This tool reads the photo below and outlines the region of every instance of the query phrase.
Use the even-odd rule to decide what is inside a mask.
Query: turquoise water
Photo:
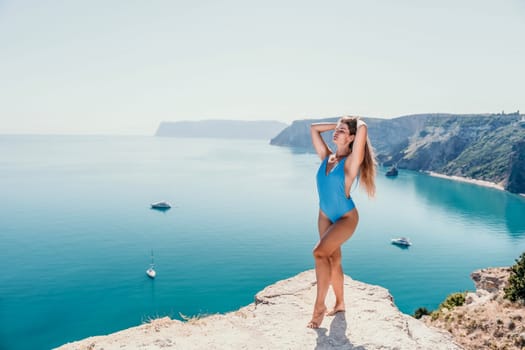
[[[315,173],[320,162],[314,155],[269,145],[263,141],[92,136],[0,136],[0,232],[2,273],[0,279],[0,349],[45,349],[93,335],[105,334],[139,324],[153,317],[191,315],[231,311],[252,302],[254,294],[267,285],[314,267],[311,251],[316,241],[317,195],[315,191]],[[386,178],[382,169],[377,182],[377,198],[370,200],[358,189],[353,194],[362,218],[355,234],[343,247],[344,272],[356,279],[388,288],[402,312],[411,313],[420,305],[433,309],[450,293],[474,288],[469,275],[475,269],[492,266],[511,265],[525,249],[525,198],[495,190],[404,171],[395,179]],[[410,237],[414,244],[407,250],[389,244],[391,238],[403,235]],[[169,200],[175,207],[166,212],[150,210],[149,203],[159,200]],[[158,276],[152,281],[145,274],[153,248]]]

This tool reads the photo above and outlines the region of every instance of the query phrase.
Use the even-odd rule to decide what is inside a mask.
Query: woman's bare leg
[[[327,315],[331,316],[340,311],[342,311],[345,309],[344,300],[344,277],[342,268],[341,263],[341,248],[339,247],[330,257],[331,279],[331,283],[336,299],[335,305],[331,310],[327,312]],[[324,213],[319,209],[318,225],[318,229],[320,238],[324,235],[332,224],[332,223]]]
[[[336,299],[334,307],[326,313],[328,316],[332,316],[341,311],[345,311],[344,296],[344,275],[341,263],[342,257],[340,246],[330,257],[331,275],[331,283]],[[319,209],[318,226],[319,234],[320,238],[326,233],[328,229],[332,224],[326,215]]]
[[[344,294],[344,276],[342,267],[341,262],[342,258],[341,251],[340,247],[330,256],[331,272],[331,283],[335,296],[335,304],[333,308],[327,312],[327,316],[332,316],[341,311],[345,311]]]
[[[314,249],[315,266],[316,270],[317,288],[317,292],[312,319],[308,325],[311,328],[318,328],[323,320],[326,311],[325,300],[331,280],[331,274],[332,270],[330,262],[330,258],[340,247],[344,242],[352,236],[357,225],[358,219],[357,209],[354,209],[338,220],[330,226],[328,228]]]

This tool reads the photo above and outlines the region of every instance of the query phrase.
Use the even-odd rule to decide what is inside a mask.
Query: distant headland
[[[250,121],[228,120],[204,120],[202,121],[189,121],[171,122],[165,121],[161,122],[154,136],[168,137],[215,138],[244,139],[264,139],[269,140],[289,125],[276,121]]]

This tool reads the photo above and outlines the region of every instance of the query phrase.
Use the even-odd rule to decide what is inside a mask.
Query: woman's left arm
[[[346,192],[350,197],[350,190],[354,181],[358,174],[365,155],[365,148],[367,140],[367,125],[362,121],[358,121],[357,129],[354,141],[352,148],[352,152],[349,161],[345,163],[345,170],[347,181]]]

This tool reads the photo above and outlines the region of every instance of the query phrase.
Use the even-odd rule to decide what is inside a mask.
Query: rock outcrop
[[[451,310],[443,310],[434,316],[426,316],[421,319],[428,325],[446,330],[466,349],[525,349],[525,308],[523,304],[511,302],[503,298],[504,290],[510,275],[510,267],[494,268],[484,269],[473,272],[471,276],[476,286],[476,292],[470,292],[466,294],[464,305],[455,307]]]
[[[161,349],[165,348],[182,349],[338,349],[358,349],[363,350],[386,349],[461,349],[446,332],[430,328],[422,322],[400,312],[394,304],[391,296],[387,290],[381,287],[362,283],[345,276],[345,292],[346,312],[341,312],[332,317],[325,317],[320,328],[316,330],[308,329],[306,325],[310,318],[316,290],[314,270],[309,270],[289,279],[280,281],[267,287],[255,296],[255,302],[234,312],[192,319],[185,322],[165,318],[154,320],[146,324],[109,335],[93,337],[60,346],[60,350],[73,349]],[[330,292],[328,302],[334,304]]]

